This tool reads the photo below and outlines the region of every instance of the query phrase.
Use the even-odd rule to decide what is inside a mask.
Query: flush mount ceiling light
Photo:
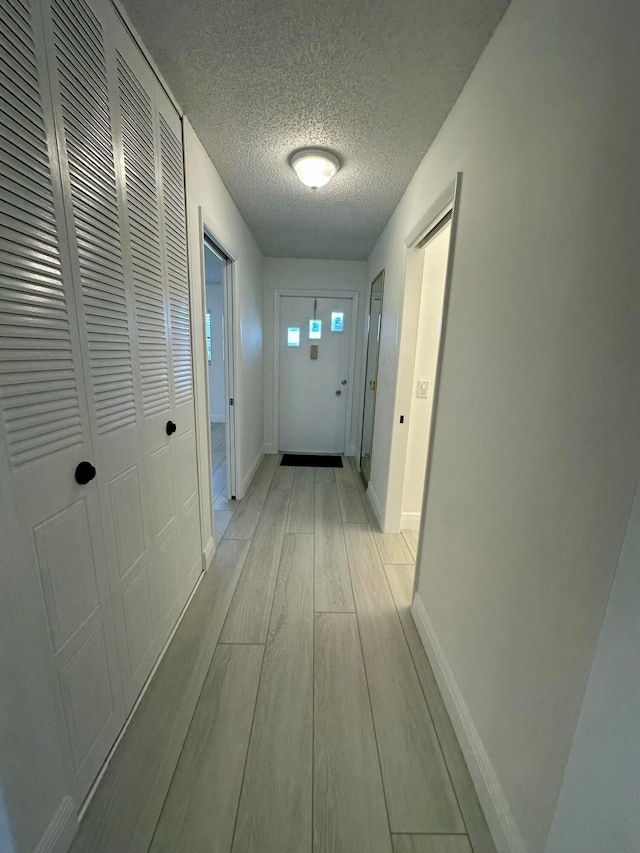
[[[292,155],[290,162],[298,177],[303,184],[315,190],[329,183],[340,168],[340,163],[336,155],[325,150],[308,148],[297,152]]]

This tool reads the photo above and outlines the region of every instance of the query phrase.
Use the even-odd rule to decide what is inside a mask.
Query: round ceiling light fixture
[[[329,183],[340,168],[340,162],[337,156],[331,152],[320,149],[307,148],[296,152],[291,157],[290,163],[302,183],[315,190]]]

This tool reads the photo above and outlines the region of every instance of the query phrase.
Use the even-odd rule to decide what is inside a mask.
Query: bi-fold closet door
[[[0,134],[2,226],[0,249],[0,407],[2,414],[2,448],[9,456],[27,571],[40,598],[50,644],[50,669],[60,695],[78,802],[83,798],[130,710],[202,568],[195,450],[181,132],[181,121],[109,4],[100,0],[0,0]],[[95,478],[79,483],[74,472],[83,460],[95,466]]]

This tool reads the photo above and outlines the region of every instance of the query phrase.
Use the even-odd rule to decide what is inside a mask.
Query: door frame
[[[430,239],[442,226],[445,219],[449,219],[451,226],[446,265],[440,332],[438,343],[426,461],[425,477],[420,518],[414,582],[414,593],[418,588],[427,506],[440,391],[443,355],[446,336],[453,264],[457,231],[462,173],[457,173],[455,178],[430,207],[405,238],[407,261],[405,281],[406,290],[410,276],[419,276],[419,295],[421,303],[422,295],[425,248]],[[403,458],[403,472],[406,471],[407,449],[406,431]],[[411,259],[419,263],[411,263]]]
[[[200,286],[203,311],[200,319],[203,344],[203,349],[200,355],[205,365],[205,375],[208,379],[208,368],[206,348],[206,284],[205,261],[205,240],[211,243],[215,251],[222,259],[224,264],[222,285],[223,295],[224,327],[225,387],[226,400],[225,409],[225,423],[227,479],[227,497],[241,497],[237,491],[238,480],[237,403],[237,373],[236,366],[238,362],[236,324],[237,320],[236,303],[236,275],[235,270],[236,258],[217,236],[206,220],[201,206],[199,209],[198,237],[200,245]],[[206,443],[208,462],[208,478],[207,487],[211,493],[211,477],[212,451],[211,444],[209,386],[208,380],[203,390],[207,415]],[[213,502],[212,498],[211,503],[211,522],[213,531]]]
[[[274,444],[277,452],[279,452],[279,370],[280,310],[280,298],[285,297],[329,298],[346,298],[352,300],[352,317],[350,337],[347,406],[343,456],[349,455],[347,451],[351,448],[351,436],[353,417],[354,384],[355,376],[355,361],[358,315],[358,291],[330,290],[302,289],[275,289],[274,294],[274,343],[273,426]]]

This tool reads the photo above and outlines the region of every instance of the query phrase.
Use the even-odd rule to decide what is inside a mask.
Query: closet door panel
[[[152,596],[149,580],[153,569],[152,515],[145,499],[149,480],[144,465],[142,423],[143,409],[130,259],[128,255],[122,194],[114,147],[114,114],[116,59],[111,37],[111,7],[106,3],[83,0],[50,0],[52,61],[55,72],[53,83],[61,164],[72,249],[86,380],[90,393],[90,421],[95,451],[101,516],[126,708],[132,708],[160,650],[160,640],[151,628]]]
[[[150,68],[128,35],[120,29],[116,35],[116,52],[119,128],[116,132],[116,146],[121,164],[128,244],[130,248],[136,326],[139,345],[142,403],[142,426],[145,463],[149,471],[151,505],[154,511],[153,540],[154,566],[149,572],[153,590],[155,631],[164,639],[168,636],[177,618],[179,601],[165,594],[167,560],[160,557],[166,553],[168,540],[177,536],[177,520],[171,447],[172,438],[167,434],[167,424],[173,417],[171,390],[171,359],[169,329],[169,301],[163,266],[160,200],[160,157],[155,100],[156,82]]]
[[[39,8],[23,0],[0,0],[0,199],[3,226],[0,247],[0,409],[2,416],[0,442],[6,449],[11,466],[17,512],[23,535],[29,587],[41,598],[43,618],[49,638],[49,665],[59,690],[75,783],[78,802],[82,799],[125,719],[105,560],[96,481],[80,486],[73,475],[80,461],[94,461],[75,302],[58,170],[53,120]]]
[[[162,199],[162,218],[165,254],[165,271],[169,295],[172,369],[172,401],[177,429],[172,446],[179,526],[186,550],[181,551],[187,565],[181,579],[186,597],[189,593],[201,569],[201,531],[195,528],[193,513],[198,511],[198,497],[190,319],[182,133],[182,128],[178,117],[166,98],[159,95],[159,127]]]

